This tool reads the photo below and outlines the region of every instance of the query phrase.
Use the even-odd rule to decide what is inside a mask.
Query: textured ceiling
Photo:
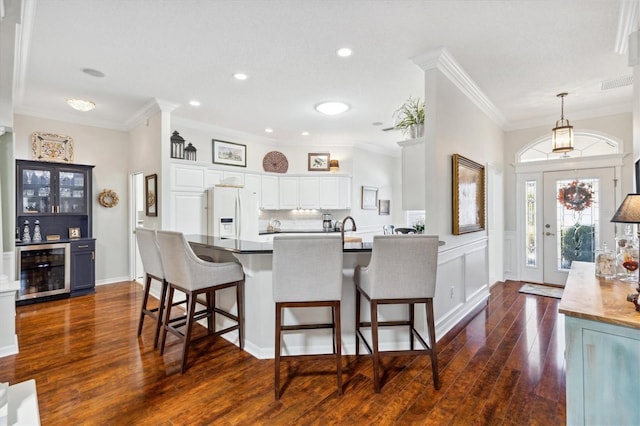
[[[409,96],[423,96],[423,73],[410,58],[445,46],[507,120],[506,129],[541,124],[552,125],[559,116],[560,104],[554,95],[567,90],[565,113],[570,119],[604,111],[631,111],[632,86],[600,91],[600,81],[632,74],[625,56],[614,52],[622,2],[613,0],[501,1],[317,0],[38,0],[29,26],[26,67],[16,99],[16,112],[122,129],[155,98],[180,105],[172,116],[251,134],[282,144],[360,144],[385,147],[402,138],[399,132],[381,132],[392,125],[392,112]],[[322,100],[343,100],[353,108],[339,117],[325,117],[312,108]],[[68,96],[94,100],[98,108],[88,113],[74,112],[63,102]],[[346,46],[355,50],[351,58],[337,58],[336,49]],[[83,74],[83,67],[97,69],[107,75],[102,79]],[[244,71],[251,77],[243,83],[232,79],[233,72]],[[191,99],[200,100],[201,107],[188,106]],[[266,126],[275,131],[266,135]]]

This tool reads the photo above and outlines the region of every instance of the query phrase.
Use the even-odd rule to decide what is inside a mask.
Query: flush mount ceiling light
[[[346,48],[341,48],[336,51],[337,55],[341,57],[348,57],[352,55],[353,53],[353,51],[349,48],[344,47]]]
[[[189,105],[196,107],[198,107],[202,104],[199,101],[195,100],[191,100],[190,102],[189,100]]]
[[[249,76],[248,75],[244,73],[238,72],[239,73],[234,73],[233,76],[236,80],[240,80],[242,81],[247,80]]]
[[[326,115],[337,115],[345,112],[351,108],[346,103],[334,101],[330,101],[328,102],[323,102],[315,106],[316,110]]]
[[[561,98],[561,116],[560,120],[556,121],[556,125],[552,130],[552,140],[553,152],[558,153],[563,153],[573,151],[573,126],[570,125],[569,120],[564,118],[564,114],[563,110],[564,104],[564,97],[568,95],[568,93],[561,93],[556,96]]]
[[[66,99],[67,104],[73,108],[79,111],[86,112],[91,110],[95,108],[96,104],[94,102],[86,100],[70,98]]]

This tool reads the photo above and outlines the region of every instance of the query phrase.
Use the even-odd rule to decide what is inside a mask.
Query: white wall
[[[128,278],[128,175],[129,135],[124,132],[20,115],[14,115],[15,159],[32,159],[30,142],[31,132],[44,132],[71,136],[74,141],[74,163],[95,165],[93,172],[93,236],[96,240],[96,283],[110,282]],[[101,207],[97,200],[97,196],[104,189],[111,189],[119,195],[120,201],[118,205],[112,208]]]

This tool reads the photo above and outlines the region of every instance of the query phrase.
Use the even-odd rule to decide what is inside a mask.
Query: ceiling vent
[[[633,75],[626,76],[620,77],[610,80],[602,81],[601,86],[601,90],[607,90],[632,85],[633,81]]]

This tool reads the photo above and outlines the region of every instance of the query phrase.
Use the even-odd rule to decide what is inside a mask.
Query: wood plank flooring
[[[382,393],[373,393],[371,361],[369,357],[344,357],[344,396],[336,394],[333,361],[296,362],[282,369],[284,390],[280,401],[275,401],[273,395],[273,360],[258,360],[220,338],[199,342],[191,352],[188,372],[180,374],[180,350],[170,335],[164,357],[153,350],[154,327],[151,320],[146,320],[141,339],[136,334],[142,291],[136,282],[99,286],[95,295],[17,307],[17,319],[20,353],[0,359],[0,382],[16,383],[32,378],[36,380],[42,425],[154,425],[355,424],[516,425],[535,424],[552,425],[565,423],[564,318],[558,311],[559,299],[517,293],[521,282],[498,283],[492,287],[489,304],[465,324],[441,339],[438,350],[442,388],[438,392],[433,389],[429,357],[386,357]]]

